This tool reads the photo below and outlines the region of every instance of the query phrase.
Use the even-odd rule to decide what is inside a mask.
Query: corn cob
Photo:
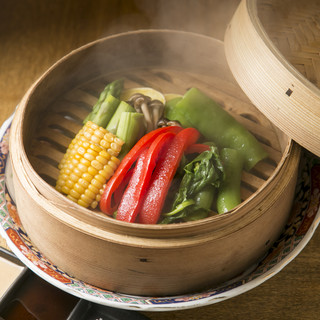
[[[121,161],[117,158],[123,144],[123,141],[102,127],[95,124],[91,121],[87,121],[86,123],[71,142],[64,156],[59,165],[60,173],[56,183],[56,189],[60,192],[66,194],[68,198],[82,206],[96,208],[103,192],[106,183],[113,174]]]

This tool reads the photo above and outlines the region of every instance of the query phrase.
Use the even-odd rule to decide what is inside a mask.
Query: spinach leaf
[[[215,146],[211,146],[209,150],[203,152],[184,166],[184,174],[181,181],[180,186],[172,206],[172,211],[163,214],[165,217],[161,223],[170,223],[178,219],[183,219],[188,220],[187,217],[197,211],[201,210],[201,218],[203,215],[203,210],[209,211],[211,205],[208,205],[208,200],[206,199],[205,204],[198,200],[202,198],[197,196],[206,189],[212,191],[212,202],[214,198],[214,190],[219,187],[220,184],[223,179],[224,172],[222,163],[220,159],[218,148]]]

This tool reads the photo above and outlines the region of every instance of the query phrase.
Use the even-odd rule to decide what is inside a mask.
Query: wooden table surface
[[[0,0],[0,124],[10,115],[30,85],[49,67],[57,60],[72,50],[86,43],[111,34],[137,29],[156,28],[187,30],[205,34],[222,40],[224,31],[239,1],[235,0],[72,0],[23,0]],[[181,311],[148,313],[148,317],[155,320],[176,319],[224,319],[319,319],[320,289],[320,230],[318,230],[301,254],[278,274],[258,287],[244,294],[222,302],[201,308]],[[5,246],[5,242],[1,238],[0,245]]]

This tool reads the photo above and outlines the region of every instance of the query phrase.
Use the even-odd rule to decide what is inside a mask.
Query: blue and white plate
[[[160,297],[146,297],[121,294],[92,286],[78,279],[73,278],[50,262],[32,243],[20,222],[13,197],[10,169],[6,162],[9,153],[8,140],[12,118],[11,116],[2,126],[0,130],[0,235],[5,238],[9,247],[18,258],[29,268],[42,278],[53,285],[77,297],[103,305],[124,309],[144,311],[171,311],[199,307],[219,302],[241,294],[259,285],[276,274],[298,255],[310,240],[319,223],[320,187],[320,160],[304,150],[291,217],[284,229],[280,237],[266,255],[265,258],[239,277],[206,291],[178,296]]]

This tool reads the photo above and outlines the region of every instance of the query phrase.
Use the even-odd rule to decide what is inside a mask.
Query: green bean
[[[228,148],[222,149],[220,154],[221,160],[223,164],[224,170],[224,178],[218,190],[217,199],[217,210],[219,214],[221,214],[231,210],[241,203],[241,195],[240,190],[241,180],[243,165],[243,161],[241,155],[237,150]]]

